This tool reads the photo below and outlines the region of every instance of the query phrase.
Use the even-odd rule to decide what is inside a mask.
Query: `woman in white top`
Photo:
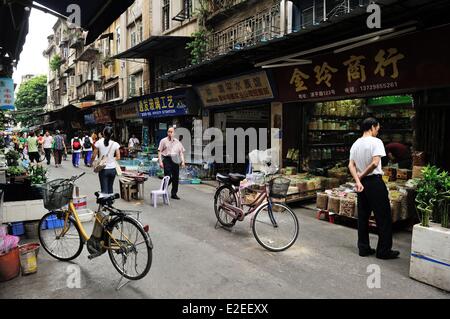
[[[117,174],[116,170],[117,160],[120,160],[120,150],[119,152],[120,145],[116,142],[111,139],[113,132],[112,127],[106,127],[103,131],[104,138],[102,138],[95,143],[95,147],[93,155],[91,161],[91,165],[98,155],[100,159],[104,156],[108,157],[107,158],[106,167],[99,172],[99,176],[101,188],[102,195],[114,195],[113,186],[115,178]]]

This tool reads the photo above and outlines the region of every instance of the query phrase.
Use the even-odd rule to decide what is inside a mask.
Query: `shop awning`
[[[5,63],[1,57],[8,54],[10,61],[17,60],[19,59],[28,31],[28,19],[31,11],[25,11],[24,6],[12,1],[0,1],[0,8],[0,64]]]
[[[174,36],[151,36],[150,38],[128,50],[114,56],[112,58],[119,59],[134,59],[147,58],[150,56],[161,56],[165,55],[170,54],[170,50],[181,46],[185,47],[188,42],[191,38],[190,37]]]
[[[86,39],[86,44],[92,43],[124,12],[133,4],[134,0],[79,0],[75,2],[72,0],[36,0],[35,2],[61,15],[67,16],[68,6],[75,4],[79,6],[81,11],[81,27],[89,32]]]

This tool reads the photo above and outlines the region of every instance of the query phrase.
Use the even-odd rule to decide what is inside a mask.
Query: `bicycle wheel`
[[[286,205],[278,203],[272,203],[272,207],[268,202],[255,213],[252,225],[253,234],[260,245],[270,251],[279,252],[287,249],[295,243],[299,233],[299,227],[298,220],[294,212]]]
[[[49,212],[39,222],[38,234],[40,242],[42,246],[48,254],[57,259],[63,261],[69,261],[74,259],[79,256],[83,248],[83,244],[84,244],[79,227],[75,222],[69,219],[67,225],[64,225],[65,213],[59,213]]]
[[[138,280],[146,276],[150,269],[152,261],[152,248],[153,248],[150,237],[144,230],[140,223],[134,219],[129,217],[115,219],[108,228],[111,235],[106,235],[108,238],[108,247],[112,247],[108,251],[109,256],[113,265],[119,273],[129,280]]]
[[[224,204],[228,204],[233,206],[237,206],[237,200],[236,195],[232,187],[227,185],[223,185],[216,191],[214,201],[214,205],[215,213],[216,217],[220,224],[226,227],[233,227],[236,221],[233,217],[226,213],[226,212],[222,206]]]

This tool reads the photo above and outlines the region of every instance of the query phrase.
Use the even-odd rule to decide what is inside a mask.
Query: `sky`
[[[20,56],[18,65],[13,74],[14,82],[19,85],[21,81],[22,75],[30,74],[37,75],[43,74],[48,75],[48,60],[43,56],[43,52],[48,46],[47,37],[53,33],[52,27],[56,23],[57,18],[49,14],[44,13],[32,8],[29,21],[29,30],[23,50]]]

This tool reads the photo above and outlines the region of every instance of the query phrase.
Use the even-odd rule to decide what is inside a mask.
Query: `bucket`
[[[23,245],[19,246],[20,256],[20,263],[22,271],[22,275],[26,275],[36,273],[37,271],[37,257],[39,250],[40,244],[36,243],[30,243]]]
[[[3,255],[0,255],[0,282],[2,282],[10,280],[16,277],[20,274],[19,248],[17,247],[13,249],[8,253]]]

